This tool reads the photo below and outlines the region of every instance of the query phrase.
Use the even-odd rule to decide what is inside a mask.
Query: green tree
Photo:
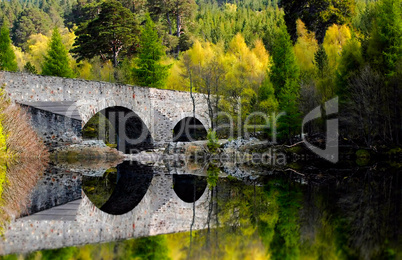
[[[328,68],[329,64],[328,57],[324,48],[321,44],[319,48],[314,55],[314,58],[315,64],[318,70],[318,75],[320,78],[324,78],[326,74],[327,71],[328,73]]]
[[[64,77],[73,77],[73,72],[69,65],[68,53],[66,47],[63,45],[61,36],[58,29],[57,30],[57,26],[53,31],[51,40],[48,49],[44,64],[42,66],[42,74],[44,75]]]
[[[75,48],[72,51],[78,62],[86,58],[90,59],[96,56],[100,55],[103,61],[110,60],[112,61],[114,67],[117,67],[121,58],[131,54],[135,50],[134,45],[137,41],[138,28],[132,12],[126,8],[124,8],[120,2],[113,0],[104,1],[100,6],[100,13],[96,18],[86,23],[81,23],[76,33],[77,37],[74,44]]]
[[[280,110],[286,112],[286,114],[280,118],[279,129],[289,140],[291,143],[291,138],[296,132],[299,127],[299,119],[298,102],[300,87],[299,82],[299,69],[297,65],[295,56],[291,40],[284,24],[277,30],[275,39],[273,44],[272,53],[273,66],[271,71],[270,78],[275,90],[275,94],[278,101]]]
[[[340,103],[347,102],[350,97],[350,88],[349,83],[350,79],[358,74],[364,63],[362,55],[360,42],[355,38],[350,39],[344,47],[342,51],[342,54],[339,66],[338,67],[336,77],[336,94],[340,96]]]
[[[260,87],[258,92],[259,108],[263,111],[269,113],[271,113],[277,111],[278,107],[278,102],[275,96],[275,91],[273,86],[269,79],[269,77],[266,77],[262,83]]]
[[[38,73],[35,66],[29,61],[24,65],[24,71],[32,74],[38,74]]]
[[[400,0],[383,0],[378,4],[376,12],[377,12],[376,19],[368,49],[368,56],[374,66],[373,67],[378,70],[391,77],[396,71],[397,63],[402,59],[402,4]]]
[[[327,28],[334,24],[344,24],[349,22],[354,13],[355,5],[355,1],[351,0],[290,0],[288,1],[281,1],[285,14],[285,21],[289,32],[294,42],[297,40],[296,26],[296,22],[299,17],[302,20],[310,31],[314,32],[319,43],[323,41]]]
[[[176,48],[175,52],[178,54],[181,51],[188,49],[189,37],[188,39],[187,35],[191,26],[192,20],[194,18],[197,6],[194,0],[148,0],[148,9],[151,14],[154,20],[160,19],[165,27],[169,36],[165,38],[171,38],[173,35],[177,37],[176,42]],[[174,26],[177,31],[174,31]]]
[[[146,86],[151,87],[162,88],[165,84],[167,78],[170,65],[162,65],[161,60],[165,55],[164,47],[161,42],[161,40],[158,35],[154,24],[149,15],[146,15],[146,21],[145,26],[141,29],[139,54],[138,58],[136,62],[136,66],[133,70],[133,74],[135,83],[141,86]]]
[[[1,1],[0,6],[0,24],[2,24],[6,21],[11,29],[11,26],[9,25],[13,25],[15,20],[18,18],[18,14],[21,13],[22,9],[21,2],[18,0],[12,0],[8,1]]]
[[[0,36],[0,69],[2,70],[13,71],[17,71],[18,67],[17,65],[16,56],[12,48],[10,36],[8,27],[7,23],[3,23],[3,26],[1,27]]]
[[[17,46],[21,47],[25,51],[27,48],[26,43],[29,38],[32,34],[36,34],[40,33],[43,34],[47,34],[50,29],[51,21],[48,15],[40,9],[32,7],[33,8],[28,8],[23,11],[20,15],[13,28],[13,41]]]

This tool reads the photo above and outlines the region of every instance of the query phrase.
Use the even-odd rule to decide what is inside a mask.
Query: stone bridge
[[[80,141],[82,129],[93,116],[99,112],[105,114],[120,113],[122,117],[118,117],[117,121],[125,120],[124,126],[119,128],[118,124],[114,124],[115,132],[123,131],[130,132],[135,128],[139,131],[148,133],[147,141],[153,144],[157,144],[173,141],[181,136],[174,133],[178,125],[183,125],[190,120],[194,120],[206,130],[210,125],[206,100],[204,95],[195,93],[196,107],[195,119],[193,119],[193,107],[189,92],[176,91],[101,82],[18,73],[0,71],[0,82],[12,100],[27,107],[32,115],[33,124],[47,144],[51,146],[56,146]],[[134,115],[137,119],[131,120]]]

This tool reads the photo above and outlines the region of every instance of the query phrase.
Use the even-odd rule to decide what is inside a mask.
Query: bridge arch
[[[172,133],[173,137],[172,138],[173,142],[178,142],[180,141],[185,142],[197,140],[206,140],[207,136],[207,132],[209,128],[209,122],[203,118],[197,115],[194,118],[193,114],[187,114],[179,119],[175,120],[172,125]]]
[[[93,115],[86,123],[83,128],[83,139],[96,139],[105,141],[105,143],[115,144],[117,149],[127,154],[136,153],[142,150],[152,148],[153,144],[153,140],[149,129],[145,124],[141,117],[130,109],[122,106],[113,106],[101,110]]]

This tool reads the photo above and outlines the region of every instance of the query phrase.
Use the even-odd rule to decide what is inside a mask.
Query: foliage
[[[13,41],[17,46],[22,47],[24,51],[27,48],[26,43],[31,35],[40,33],[43,34],[47,34],[51,28],[51,19],[47,16],[45,12],[39,9],[32,7],[33,8],[28,8],[21,12],[17,21],[16,22],[16,26],[13,27]]]
[[[24,68],[24,72],[27,72],[33,74],[38,74],[38,73],[34,65],[31,65],[33,64],[29,61],[25,64]]]
[[[329,66],[328,57],[324,48],[323,45],[320,45],[320,46],[314,55],[314,61],[318,71],[318,74],[319,78],[323,78],[327,75]]]
[[[74,77],[73,72],[71,68],[70,69],[68,54],[67,50],[62,41],[61,36],[57,27],[53,31],[52,36],[47,52],[44,63],[42,66],[42,74],[44,75],[64,77]]]
[[[91,21],[80,24],[76,32],[77,38],[74,44],[74,48],[71,50],[78,61],[85,59],[90,59],[98,55],[100,55],[103,61],[111,60],[114,67],[117,67],[121,58],[131,55],[135,50],[135,44],[137,41],[138,28],[133,14],[119,2],[114,0],[108,0],[101,3],[99,15]]]
[[[294,50],[298,67],[300,68],[301,78],[302,81],[306,81],[313,77],[314,77],[314,73],[315,69],[314,65],[315,55],[319,47],[314,33],[310,32],[306,29],[305,25],[300,19],[296,21],[297,25],[297,36],[298,36],[296,44],[294,46]]]
[[[207,137],[208,141],[207,146],[209,150],[211,153],[215,153],[220,146],[216,133],[216,132],[210,129],[208,132]]]
[[[310,0],[301,1],[293,0],[289,1],[284,1],[280,4],[283,6],[285,13],[285,19],[289,34],[290,34],[293,41],[295,42],[297,38],[296,29],[296,21],[300,18],[306,25],[309,31],[315,32],[316,37],[319,43],[322,43],[327,30],[331,25],[336,24],[340,25],[348,23],[354,14],[355,6],[355,0],[343,0],[339,1],[331,0],[321,0],[323,1]]]
[[[299,82],[299,71],[290,37],[284,26],[282,28],[278,29],[272,50],[272,54],[273,66],[270,75],[270,79],[274,87],[276,97],[279,103],[279,107],[280,111],[284,111],[287,115],[283,115],[280,119],[278,128],[282,136],[287,138],[292,143],[292,137],[296,134],[300,124],[298,106],[298,102],[300,87]]]
[[[227,46],[234,36],[240,33],[246,41],[247,45],[252,45],[255,41],[264,37],[266,33],[270,31],[271,27],[275,27],[281,22],[282,12],[272,1],[253,1],[253,4],[248,5],[242,2],[218,4],[217,2],[199,1],[199,11],[197,17],[197,22],[199,25],[196,31],[196,33],[200,39],[204,39],[215,44],[222,42]]]
[[[317,88],[320,95],[322,101],[326,101],[333,97],[336,93],[336,72],[341,61],[342,57],[342,52],[344,47],[352,37],[350,29],[345,25],[342,26],[334,25],[329,27],[325,36],[324,41],[322,45],[323,51],[320,46],[320,52],[317,53],[317,59],[316,64],[318,72],[319,78],[317,82]]]
[[[133,70],[133,75],[135,83],[141,86],[146,86],[150,87],[163,88],[165,84],[168,74],[168,70],[170,66],[161,64],[161,59],[165,56],[164,48],[159,37],[155,28],[154,24],[149,15],[147,15],[146,20],[145,27],[141,29],[140,44],[140,51],[136,62],[136,66]]]
[[[350,96],[349,87],[348,88],[350,79],[358,73],[362,67],[364,63],[360,42],[354,37],[348,41],[342,51],[341,59],[338,66],[336,82],[337,84],[337,89],[336,93],[340,96],[341,102],[346,102]]]
[[[148,0],[147,5],[148,9],[154,21],[158,21],[163,29],[159,31],[160,35],[163,35],[164,41],[171,52],[177,55],[182,51],[188,50],[189,46],[190,37],[187,35],[191,34],[192,27],[194,27],[194,17],[197,6],[194,0]]]
[[[400,1],[384,0],[377,5],[377,13],[371,38],[369,42],[368,50],[367,50],[369,59],[375,69],[381,71],[386,75],[391,76],[395,73],[397,64],[401,60],[402,52],[402,7]]]
[[[82,188],[88,198],[97,208],[101,208],[108,200],[111,196],[116,187],[117,179],[117,172],[115,168],[107,170],[103,177],[93,177],[85,176],[84,179]]]
[[[8,28],[7,23],[4,23],[0,30],[0,70],[15,71],[17,71],[18,67],[17,68],[16,56],[13,50],[11,45],[11,41]]]
[[[269,79],[269,77],[266,77],[262,83],[260,89],[259,87],[258,97],[260,102],[259,105],[260,111],[264,112],[268,114],[272,114],[272,113],[277,111],[279,107],[279,105],[275,95],[275,91],[274,87],[272,83]]]
[[[217,183],[219,178],[220,170],[219,168],[213,165],[210,165],[207,170],[207,180],[208,186],[210,190],[216,187]]]

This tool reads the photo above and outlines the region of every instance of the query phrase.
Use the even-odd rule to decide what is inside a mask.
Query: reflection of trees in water
[[[397,172],[375,172],[370,170],[356,172],[352,177],[324,185],[301,185],[287,176],[279,174],[260,179],[247,186],[244,182],[227,178],[220,178],[216,186],[209,189],[209,205],[205,205],[209,214],[209,222],[204,230],[194,231],[190,240],[190,232],[124,241],[105,244],[81,247],[73,254],[77,258],[81,255],[89,255],[94,258],[109,254],[112,258],[127,259],[131,257],[142,257],[146,259],[164,259],[168,257],[167,250],[174,259],[264,259],[269,257],[276,259],[296,259],[300,258],[319,259],[394,259],[396,250],[401,255],[401,180]]]
[[[106,202],[110,197],[114,190],[117,183],[117,168],[109,168],[102,177],[83,176],[83,184],[82,189],[86,195],[90,200],[97,208],[101,208]]]
[[[361,172],[354,178],[347,179],[340,187],[337,191],[340,199],[336,202],[340,212],[337,219],[338,227],[338,235],[342,242],[348,245],[348,249],[344,252],[349,256],[359,256],[365,259],[383,259],[392,257],[394,248],[398,244],[393,244],[391,240],[397,242],[399,237],[399,250],[401,250],[401,208],[402,204],[401,195],[402,184],[398,173],[391,174],[390,172],[376,171],[369,169]]]
[[[324,259],[347,259],[351,258],[376,259],[393,258],[396,252],[400,252],[401,200],[401,181],[396,174],[368,170],[351,178],[347,178],[340,182],[321,186],[302,186],[286,177],[278,176],[263,181],[264,187],[255,185],[245,186],[242,182],[220,179],[217,186],[210,191],[211,201],[210,210],[210,229],[195,232],[191,251],[185,258],[190,259],[233,257],[241,259],[253,259],[261,255],[275,259],[294,259],[301,258]],[[219,221],[219,228],[212,227]]]
[[[299,211],[301,207],[302,195],[300,185],[295,182],[292,182],[288,179],[279,179],[279,180],[268,182],[268,197],[276,200],[278,215],[277,222],[275,223],[273,235],[271,243],[269,245],[269,252],[273,259],[294,259],[300,257],[300,235],[299,231],[300,227],[299,218]],[[266,234],[261,231],[260,236],[266,236]],[[270,223],[268,220],[266,223]]]
[[[368,170],[357,171],[353,177],[347,178],[337,184],[332,184],[325,187],[310,187],[305,196],[304,207],[301,213],[303,249],[318,258],[329,257],[345,259],[350,258],[373,259],[383,259],[392,258],[395,251],[398,244],[398,235],[400,240],[401,216],[400,212],[401,202],[401,182],[395,173],[376,171]]]
[[[202,259],[206,258],[215,259],[219,259],[224,257],[230,259],[250,259],[265,258],[266,254],[266,245],[271,243],[274,234],[273,230],[279,218],[277,201],[278,193],[275,191],[271,193],[264,187],[255,185],[245,186],[243,182],[235,180],[219,179],[218,184],[210,190],[210,205],[208,229],[195,232],[192,249],[186,257],[188,259]],[[220,228],[214,228],[218,224]]]

